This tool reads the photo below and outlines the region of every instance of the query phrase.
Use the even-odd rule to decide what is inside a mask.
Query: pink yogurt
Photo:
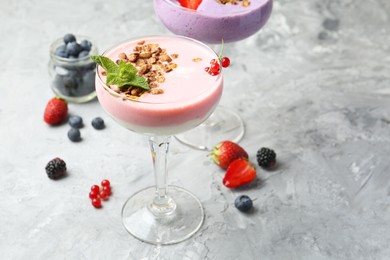
[[[214,0],[203,0],[196,11],[181,6],[177,0],[154,0],[154,8],[156,13],[164,25],[172,32],[176,34],[194,38],[207,43],[221,43],[222,39],[226,42],[232,42],[244,39],[252,35],[261,29],[265,24],[269,18],[272,10],[272,0],[250,0],[251,4],[247,7],[241,5],[221,4]]]
[[[165,81],[159,84],[164,93],[155,95],[146,93],[136,100],[125,97],[115,92],[105,85],[105,77],[101,75],[104,69],[98,68],[96,83],[96,90],[99,101],[103,108],[116,120],[130,130],[149,135],[172,135],[186,131],[198,125],[208,118],[217,105],[222,94],[223,82],[222,75],[212,77],[203,69],[210,64],[210,60],[218,57],[209,47],[195,40],[179,36],[148,36],[127,41],[113,47],[106,51],[103,55],[117,61],[119,53],[131,53],[138,41],[145,40],[145,44],[150,43],[156,43],[167,50],[167,54],[178,54],[178,58],[173,61],[178,65],[176,69],[164,75]],[[192,60],[196,58],[201,58],[198,62]]]

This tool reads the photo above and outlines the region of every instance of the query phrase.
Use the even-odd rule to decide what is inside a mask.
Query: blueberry
[[[66,47],[65,45],[61,45],[57,47],[55,51],[55,55],[59,56],[60,57],[67,58],[69,55],[67,51],[66,52]]]
[[[84,40],[80,42],[80,44],[83,50],[90,52],[89,51],[91,50],[92,44],[91,42],[87,40]]]
[[[68,138],[73,142],[77,142],[81,140],[81,135],[79,129],[75,128],[72,127],[68,132]]]
[[[249,196],[245,195],[240,195],[235,199],[234,204],[237,209],[243,212],[247,212],[253,207],[253,203]]]
[[[105,126],[103,119],[99,117],[97,117],[93,119],[92,124],[92,125],[94,128],[99,130],[104,128]]]
[[[76,42],[71,42],[66,45],[66,50],[70,56],[77,57],[82,50],[82,49],[81,45]]]
[[[89,55],[89,51],[86,51],[84,50],[80,52],[78,56],[78,58],[87,57]]]
[[[83,124],[83,121],[81,117],[76,115],[72,115],[74,116],[70,116],[68,120],[69,125],[74,128],[81,128]]]
[[[76,37],[72,34],[66,34],[63,38],[64,43],[67,44],[71,42],[76,42]]]

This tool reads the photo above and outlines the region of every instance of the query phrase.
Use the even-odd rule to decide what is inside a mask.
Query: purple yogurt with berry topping
[[[250,0],[250,5],[245,7],[240,4],[235,5],[229,4],[224,5],[214,0],[203,0],[196,11],[194,10],[182,7],[177,0],[154,0],[154,8],[156,13],[164,25],[173,33],[193,38],[208,43],[221,43],[222,39],[226,42],[235,42],[246,38],[252,35],[261,29],[265,24],[269,18],[272,10],[272,0]]]

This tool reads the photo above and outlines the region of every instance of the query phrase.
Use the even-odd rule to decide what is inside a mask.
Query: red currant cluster
[[[89,194],[89,196],[92,201],[92,205],[96,208],[101,208],[101,200],[107,200],[108,198],[111,194],[111,188],[109,180],[105,179],[101,182],[101,187],[97,185],[92,185],[91,190]]]
[[[223,58],[213,59],[210,62],[210,67],[206,67],[205,70],[207,72],[211,75],[214,76],[218,75],[221,71],[221,66],[224,68],[228,67],[230,64],[230,59],[227,57],[221,57]]]

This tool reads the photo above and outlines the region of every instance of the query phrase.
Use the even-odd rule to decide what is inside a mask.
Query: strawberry
[[[256,170],[253,166],[248,160],[244,159],[240,158],[242,159],[237,159],[232,162],[227,169],[226,173],[223,180],[223,183],[226,187],[231,188],[235,188],[242,185],[250,183],[251,181],[255,179],[256,175]]]
[[[202,0],[178,0],[178,1],[180,4],[182,6],[190,9],[197,10],[198,6],[201,4]]]
[[[248,159],[248,155],[246,151],[240,146],[236,143],[229,141],[223,141],[214,147],[212,151],[212,152],[208,155],[211,156],[211,160],[220,167],[224,169],[228,168],[229,164],[233,161],[239,158],[243,158]]]
[[[68,113],[68,108],[67,103],[65,100],[58,97],[54,97],[47,103],[44,114],[44,121],[49,124],[51,125],[55,125],[60,123],[67,117]]]

